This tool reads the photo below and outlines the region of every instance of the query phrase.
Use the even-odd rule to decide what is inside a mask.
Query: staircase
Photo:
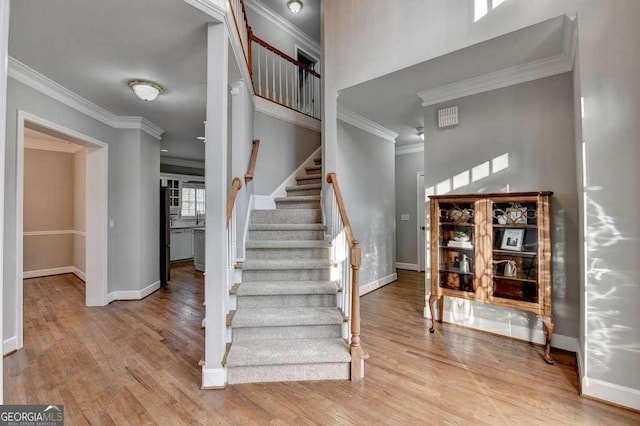
[[[329,241],[325,241],[320,205],[321,177],[321,160],[317,158],[312,166],[306,167],[304,175],[296,178],[298,185],[286,188],[287,197],[276,199],[276,210],[253,210],[246,245],[246,255],[242,270],[242,283],[234,288],[237,299],[237,308],[230,321],[233,340],[226,357],[227,379],[228,384],[258,382],[349,379],[351,358],[348,346],[343,337],[343,316],[337,306],[338,287],[330,279]]]

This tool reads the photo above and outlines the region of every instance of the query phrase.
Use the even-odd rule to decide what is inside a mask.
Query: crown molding
[[[187,3],[210,16],[221,22],[225,21],[226,11],[226,1],[199,0],[183,0]]]
[[[136,117],[118,116],[84,98],[17,60],[9,56],[8,61],[8,77],[12,78],[17,81],[45,95],[50,97],[67,106],[93,118],[113,128],[134,129],[139,129],[160,140],[164,130],[150,121],[142,117]]]
[[[346,108],[339,104],[338,105],[337,110],[338,114],[337,115],[339,120],[343,121],[369,133],[379,137],[394,144],[398,134]]]
[[[160,164],[177,166],[193,168],[204,169],[205,165],[204,161],[189,160],[180,158],[172,157],[161,156],[160,160]]]
[[[283,17],[272,10],[259,0],[245,0],[245,5],[250,9],[296,39],[305,50],[319,58],[321,54],[320,44]]]
[[[420,142],[418,143],[410,144],[408,145],[396,146],[395,156],[396,154],[396,156],[414,153],[423,152],[424,152],[424,142]]]
[[[504,69],[469,79],[416,93],[423,101],[422,106],[428,106],[464,97],[523,83],[571,71],[573,63],[569,56],[563,53],[555,56]]]

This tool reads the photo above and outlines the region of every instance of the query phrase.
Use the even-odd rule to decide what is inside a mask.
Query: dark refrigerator
[[[160,189],[160,239],[159,243],[160,257],[160,279],[161,285],[166,285],[169,280],[170,282],[170,214],[169,193],[169,189],[161,184]]]

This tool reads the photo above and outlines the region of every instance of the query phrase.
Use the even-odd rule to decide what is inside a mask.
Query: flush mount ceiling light
[[[299,13],[303,6],[302,2],[299,0],[290,0],[286,3],[290,11],[295,14]]]
[[[416,128],[417,134],[422,138],[420,139],[424,140],[424,127],[418,127]]]
[[[156,83],[150,81],[138,80],[133,80],[128,83],[138,98],[144,101],[152,101],[156,99],[163,90],[161,86]]]

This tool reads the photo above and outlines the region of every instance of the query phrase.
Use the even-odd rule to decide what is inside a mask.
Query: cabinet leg
[[[551,317],[541,317],[545,329],[546,341],[544,357],[545,361],[552,366],[554,363],[553,359],[550,356],[550,344],[554,329],[554,324]]]
[[[443,322],[444,310],[444,296],[443,298],[442,296],[438,298],[438,320],[441,324]]]
[[[434,311],[434,302],[438,299],[439,299],[437,295],[431,294],[429,298],[429,306],[431,315],[432,327],[428,330],[432,333],[434,333],[436,324],[435,325],[436,319]]]

